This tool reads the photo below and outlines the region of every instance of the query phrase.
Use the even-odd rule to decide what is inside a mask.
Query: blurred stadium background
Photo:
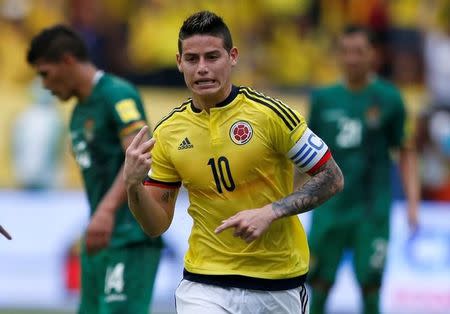
[[[77,242],[87,222],[87,209],[76,164],[72,158],[65,128],[73,103],[61,105],[41,88],[38,81],[25,62],[26,48],[31,37],[42,28],[57,23],[69,24],[78,30],[86,40],[95,64],[105,70],[122,76],[139,85],[152,125],[189,95],[175,66],[178,30],[182,22],[190,13],[202,9],[209,9],[221,15],[229,25],[240,54],[239,64],[234,75],[236,84],[249,85],[280,98],[306,115],[309,91],[316,86],[329,83],[339,78],[334,45],[340,29],[347,23],[359,23],[369,26],[376,35],[377,60],[374,66],[378,74],[392,81],[402,90],[410,116],[409,124],[420,154],[422,192],[424,199],[421,210],[421,227],[414,237],[409,236],[404,220],[403,199],[396,168],[392,170],[396,200],[392,213],[393,232],[381,306],[386,313],[450,313],[450,0],[215,0],[0,0],[0,126],[0,221],[13,235],[14,241],[0,240],[0,314],[75,313],[78,287]],[[182,257],[186,244],[185,240],[191,223],[183,209],[187,201],[182,192],[175,218],[175,224],[165,237],[167,246],[158,277],[153,308],[154,313],[173,313],[173,292],[181,275]],[[339,313],[356,313],[359,308],[359,293],[355,286],[347,256],[344,260],[329,306]],[[301,218],[307,227],[309,215]]]

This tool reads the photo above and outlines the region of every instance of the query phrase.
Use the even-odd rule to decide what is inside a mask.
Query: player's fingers
[[[144,136],[148,131],[148,126],[146,125],[141,128],[141,129],[136,135],[133,139],[129,146],[129,148],[135,148],[139,146],[139,145],[142,141],[144,137]]]
[[[146,153],[141,153],[138,158],[139,162],[146,163],[147,163],[148,160],[152,158],[152,154],[149,152],[144,152]]]
[[[244,229],[241,233],[240,237],[244,240],[248,239],[249,238],[254,236],[256,229],[256,227],[252,226],[248,226],[248,227]]]
[[[96,244],[96,247],[99,249],[105,248],[108,244],[109,242],[109,238],[104,235],[103,235]]]
[[[243,237],[243,240],[248,243],[252,242],[253,241],[257,238],[257,236],[252,234],[252,235],[245,237]]]
[[[142,152],[147,152],[152,150],[155,144],[156,140],[157,139],[152,138],[142,143],[139,147],[139,151]]]
[[[108,242],[105,238],[104,236],[97,235],[95,236],[91,236],[86,239],[86,249],[89,254],[92,254],[97,252],[107,246]]]
[[[223,221],[223,222],[220,226],[215,229],[215,233],[217,234],[223,231],[224,230],[237,225],[238,223],[239,222],[233,219],[229,218],[229,219]]]
[[[236,214],[227,218],[227,219],[222,220],[222,223],[229,221],[238,219],[240,214],[240,212]]]
[[[234,237],[243,237],[244,233],[245,235],[245,230],[241,228],[235,226],[235,228],[233,234]]]
[[[89,256],[90,255],[97,253],[100,249],[99,247],[93,245],[87,246],[86,244],[86,250]]]
[[[10,234],[0,225],[0,233],[9,240],[13,239],[12,238]]]
[[[95,246],[93,240],[90,238],[86,238],[86,250],[89,254],[90,253],[94,251],[94,249]]]

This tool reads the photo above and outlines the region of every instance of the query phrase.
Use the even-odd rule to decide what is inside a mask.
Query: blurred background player
[[[159,238],[152,239],[146,236],[128,209],[126,193],[122,172],[125,150],[138,130],[147,123],[142,101],[137,91],[132,85],[117,77],[98,70],[90,61],[85,44],[76,33],[66,26],[57,25],[43,30],[32,39],[27,56],[27,61],[42,78],[44,86],[64,102],[73,96],[79,100],[73,110],[70,122],[70,132],[73,152],[82,174],[91,210],[91,217],[86,233],[81,255],[82,275],[81,300],[79,310],[79,314],[112,313],[148,313],[150,302],[162,244]]]
[[[56,98],[52,96],[50,92],[42,87],[42,83],[40,79],[35,79],[31,85],[31,89],[33,100],[28,107],[23,110],[14,122],[14,126],[12,134],[12,157],[14,168],[14,174],[20,186],[25,189],[38,191],[58,187],[61,183],[61,163],[64,139],[64,122],[56,106]]]
[[[323,141],[309,130],[302,116],[280,101],[266,96],[247,87],[231,85],[232,68],[237,64],[238,50],[233,45],[229,29],[220,17],[208,11],[200,11],[185,20],[179,32],[177,64],[193,97],[176,108],[156,125],[154,139],[146,141],[143,136],[147,130],[143,128],[127,149],[124,170],[130,207],[148,235],[157,236],[165,232],[172,223],[176,199],[181,183],[185,186],[189,194],[190,205],[188,211],[193,220],[188,249],[184,261],[184,277],[176,291],[176,312],[185,314],[204,313],[308,313],[307,293],[304,284],[309,264],[309,252],[306,236],[297,214],[311,210],[341,190],[343,186],[342,174]],[[292,182],[294,165],[313,176],[298,190],[293,192]]]
[[[406,115],[404,105],[399,91],[391,84],[375,76],[372,71],[373,53],[371,35],[367,29],[357,26],[348,26],[339,39],[339,57],[343,72],[343,80],[333,85],[318,89],[312,95],[309,125],[329,146],[337,163],[341,166],[346,182],[344,191],[314,211],[309,239],[311,250],[311,265],[310,280],[313,295],[311,309],[312,314],[323,313],[329,291],[333,284],[340,261],[345,249],[353,249],[353,263],[357,280],[362,290],[364,313],[379,313],[379,295],[388,244],[391,200],[391,165],[390,150],[395,149],[398,153],[398,159],[407,200],[407,216],[412,232],[417,226],[417,215],[419,192],[415,151],[410,144],[408,134],[405,134]]]

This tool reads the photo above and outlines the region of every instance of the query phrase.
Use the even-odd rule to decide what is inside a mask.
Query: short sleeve
[[[322,140],[309,129],[303,117],[295,111],[291,109],[300,120],[298,124],[293,128],[291,128],[280,120],[273,117],[272,128],[273,138],[276,150],[288,157],[299,169],[302,172],[313,173],[331,157],[328,147]]]
[[[153,185],[171,188],[177,188],[181,186],[181,179],[172,162],[171,161],[170,156],[167,152],[164,147],[164,140],[160,133],[158,128],[155,132],[153,137],[157,140],[152,151],[152,165],[147,178],[144,182],[144,185]]]
[[[112,99],[113,117],[114,121],[118,128],[120,138],[122,138],[126,136],[135,132],[141,128],[146,124],[146,117],[143,105],[141,100],[139,96],[131,93],[125,93],[116,96]]]

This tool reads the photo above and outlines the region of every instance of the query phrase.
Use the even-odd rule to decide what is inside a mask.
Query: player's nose
[[[201,58],[198,64],[197,70],[199,74],[203,74],[208,73],[209,69],[208,70],[208,66],[204,59],[205,58]]]

